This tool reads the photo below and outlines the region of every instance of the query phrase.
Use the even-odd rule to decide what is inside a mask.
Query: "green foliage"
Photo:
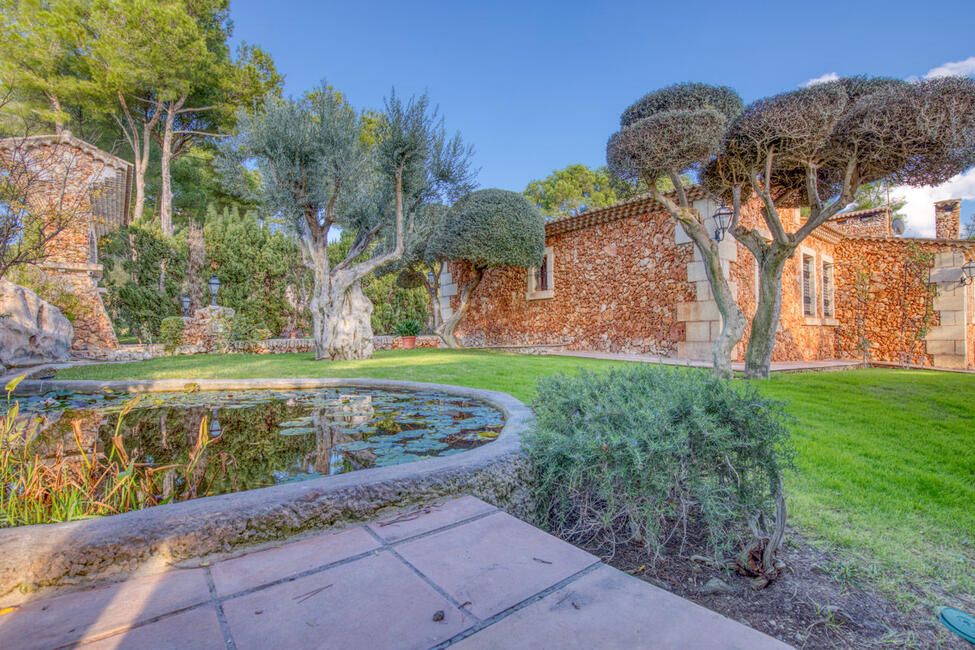
[[[742,100],[732,88],[725,86],[712,86],[707,84],[690,82],[675,84],[647,94],[629,107],[621,114],[620,127],[629,126],[644,118],[654,115],[674,111],[688,111],[713,110],[723,115],[725,121],[733,119],[742,112],[743,106]]]
[[[545,238],[544,219],[536,206],[521,194],[499,189],[486,189],[469,193],[456,202],[450,210],[450,218],[433,236],[429,246],[430,254],[437,259],[469,262],[477,267],[505,266],[530,267],[538,265],[544,253]]]
[[[577,214],[581,212],[611,205],[620,200],[608,169],[604,166],[593,170],[582,164],[574,164],[562,169],[553,171],[547,178],[530,182],[523,194],[537,206],[546,217],[554,218]]]
[[[99,261],[105,268],[104,283],[107,289],[106,306],[116,324],[125,326],[132,333],[144,340],[158,336],[162,320],[166,317],[180,315],[179,296],[184,279],[185,253],[172,238],[164,236],[157,226],[142,223],[120,228],[105,236],[99,246]]]
[[[887,207],[889,197],[890,219],[900,218],[906,220],[906,214],[902,211],[907,202],[900,194],[888,192],[888,184],[883,181],[878,181],[862,185],[857,189],[854,200],[855,206],[852,210],[858,210]]]
[[[172,351],[182,343],[184,334],[184,323],[182,318],[173,316],[165,318],[161,321],[159,338],[164,343],[166,351]]]
[[[371,274],[363,278],[362,285],[364,293],[374,306],[371,318],[371,323],[374,334],[385,334],[392,333],[397,323],[405,319],[426,322],[428,312],[428,296],[423,288],[404,289],[396,284],[397,275],[378,276]]]
[[[233,308],[237,314],[246,320],[250,328],[266,329],[275,335],[284,331],[305,329],[308,325],[307,299],[312,283],[311,273],[302,262],[302,256],[296,241],[280,229],[276,230],[252,212],[241,213],[235,206],[219,212],[210,207],[204,229],[207,257],[210,263],[201,270],[207,281],[211,273],[215,273],[221,282],[218,298],[219,305]]]
[[[77,294],[55,276],[50,275],[35,267],[21,266],[13,269],[9,274],[8,279],[14,283],[32,290],[41,298],[59,309],[66,318],[72,323],[84,313],[84,308]]]
[[[66,104],[70,102],[85,102],[92,90],[88,72],[89,62],[86,57],[86,35],[82,23],[87,4],[79,0],[60,0],[56,2],[46,2],[15,0],[1,0],[0,5],[0,77],[4,93],[15,91],[17,101],[6,108],[0,119],[4,121],[12,114],[37,117],[44,122],[63,123],[67,120]]]
[[[411,268],[407,268],[400,272],[396,277],[396,286],[405,289],[415,289],[423,286],[423,275],[418,271]]]
[[[718,554],[727,553],[747,539],[748,524],[760,516],[770,522],[774,517],[774,500],[780,489],[781,469],[790,459],[781,405],[761,397],[754,385],[738,386],[700,371],[636,364],[598,374],[590,372],[541,378],[533,405],[537,418],[536,430],[525,438],[525,449],[538,474],[538,514],[541,521],[567,538],[611,554],[617,544],[636,540],[656,555],[673,539],[682,545],[690,534],[705,537],[711,550]]]
[[[373,311],[371,317],[371,327],[375,335],[392,333],[397,323],[405,319],[412,319],[422,322],[426,321],[428,310],[428,297],[422,286],[407,288],[399,284],[399,275],[382,268],[360,279],[363,292],[373,305]],[[352,238],[344,232],[339,241],[329,244],[328,253],[330,264],[335,265],[348,255],[353,242]],[[367,258],[372,251],[365,251],[356,261]]]
[[[421,325],[419,321],[411,319],[407,319],[398,323],[395,328],[395,333],[399,336],[408,337],[420,335],[419,334],[421,330]]]

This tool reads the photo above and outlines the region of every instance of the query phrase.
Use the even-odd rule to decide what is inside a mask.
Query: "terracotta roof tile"
[[[545,225],[546,236],[565,233],[621,219],[664,211],[664,206],[646,194],[616,204],[549,221]],[[689,200],[693,201],[705,198],[708,194],[699,186],[689,186],[686,190]]]

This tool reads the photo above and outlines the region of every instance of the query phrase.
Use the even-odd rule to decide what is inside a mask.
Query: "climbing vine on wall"
[[[930,270],[936,254],[924,250],[914,242],[910,242],[900,270],[901,274],[901,282],[898,294],[901,318],[900,331],[901,348],[900,363],[906,367],[914,363],[923,361],[923,342],[936,318],[934,307],[934,301],[938,294],[937,286],[929,282]]]

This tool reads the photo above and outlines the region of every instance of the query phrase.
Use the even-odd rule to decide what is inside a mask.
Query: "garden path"
[[[204,562],[93,589],[33,601],[0,616],[0,647],[51,648],[80,644],[86,648],[324,648],[437,648],[455,644],[465,648],[620,648],[649,647],[774,649],[788,647],[775,639],[599,562],[595,557],[472,497],[466,496],[341,531],[324,533],[220,561]]]

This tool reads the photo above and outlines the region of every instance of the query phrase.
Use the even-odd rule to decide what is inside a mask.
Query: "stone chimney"
[[[961,199],[950,199],[936,202],[935,203],[936,238],[941,239],[958,239],[960,231],[960,213]]]

